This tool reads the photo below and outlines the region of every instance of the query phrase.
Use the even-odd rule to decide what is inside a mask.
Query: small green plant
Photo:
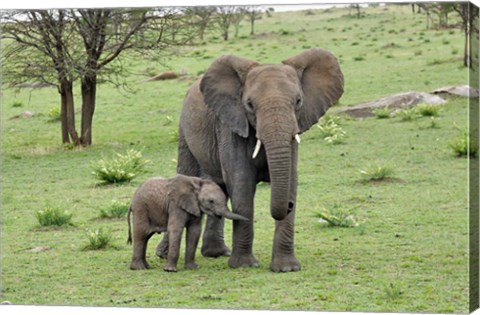
[[[41,226],[57,226],[72,225],[71,221],[72,217],[72,214],[59,208],[53,207],[47,207],[42,210],[38,210],[35,214],[38,221]]]
[[[398,285],[391,283],[387,286],[385,286],[384,290],[386,297],[390,300],[394,300],[398,299],[403,295],[403,291]]]
[[[386,119],[390,118],[392,114],[390,109],[386,108],[379,108],[375,109],[372,111],[376,118],[379,119]]]
[[[404,109],[397,112],[395,116],[400,118],[401,121],[411,121],[417,119],[419,116],[419,114],[416,108],[415,107],[411,107],[411,108]]]
[[[108,183],[117,183],[128,182],[144,171],[144,166],[150,162],[147,160],[143,160],[141,152],[130,148],[125,154],[116,153],[115,156],[110,159],[103,158],[99,161],[93,164],[93,169],[92,174],[101,181]]]
[[[106,208],[101,209],[100,212],[100,217],[103,218],[120,218],[124,217],[127,213],[129,208],[129,203],[121,202],[120,202],[116,200],[112,200],[112,202],[110,206]]]
[[[462,130],[459,129],[459,133],[456,138],[449,143],[449,145],[453,150],[457,157],[463,157],[468,157],[466,156],[475,157],[478,155],[478,148],[479,150],[478,140],[471,136],[468,131]]]
[[[437,105],[427,104],[423,103],[425,104],[421,104],[417,105],[418,113],[422,116],[430,116],[428,117],[436,116],[434,117],[438,116],[441,109],[441,107]]]
[[[365,57],[363,56],[356,56],[352,59],[355,61],[361,61],[365,60]]]
[[[338,124],[341,118],[334,116],[330,116],[321,119],[317,126],[319,128],[321,136],[325,141],[331,144],[339,144],[343,142],[346,135],[346,133]]]
[[[14,108],[23,107],[23,102],[19,101],[14,101],[11,106]]]
[[[50,109],[47,115],[50,122],[54,122],[62,120],[61,119],[61,113],[60,108],[56,107],[54,107]]]
[[[172,124],[173,122],[173,117],[168,115],[165,118],[165,120],[163,124],[163,126],[168,126]]]
[[[439,129],[440,127],[439,120],[440,119],[432,116],[430,119],[429,123],[426,128],[435,129]]]
[[[103,228],[98,228],[100,229],[95,229],[93,230],[87,229],[87,233],[88,243],[84,248],[84,250],[98,250],[106,248],[109,245],[112,238],[112,232],[108,230],[104,230]]]
[[[355,227],[359,225],[353,214],[353,209],[347,209],[343,208],[338,205],[334,205],[332,208],[328,209],[324,208],[321,212],[315,215],[320,218],[319,222],[322,224],[326,224],[332,227]]]
[[[393,178],[394,172],[394,167],[390,163],[386,163],[374,162],[362,169],[360,171],[363,181],[367,182],[372,181],[380,181],[385,180],[389,178]]]

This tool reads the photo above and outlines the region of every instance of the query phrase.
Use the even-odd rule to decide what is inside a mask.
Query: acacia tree
[[[229,37],[229,31],[230,27],[235,20],[236,17],[240,10],[240,8],[235,6],[218,6],[217,9],[215,20],[221,31],[223,36],[224,41],[228,41]]]
[[[472,68],[473,67],[472,58],[472,43],[475,38],[478,43],[479,30],[478,25],[479,9],[474,5],[470,3],[464,2],[466,3],[457,3],[453,4],[453,8],[460,16],[462,21],[461,26],[463,30],[464,34],[464,66]]]
[[[76,145],[81,143],[75,127],[73,83],[77,78],[72,60],[76,57],[74,53],[77,47],[72,24],[65,11],[59,10],[32,10],[28,11],[9,11],[3,12],[2,17],[4,21],[2,29],[2,38],[11,40],[5,44],[2,53],[3,76],[12,86],[34,80],[57,86],[61,101],[62,142],[67,143],[71,141]]]
[[[6,81],[13,85],[33,79],[56,85],[61,96],[62,143],[89,146],[92,142],[92,126],[96,100],[98,77],[102,76],[105,81],[114,82],[124,70],[120,65],[120,58],[126,50],[160,51],[176,43],[182,43],[187,36],[177,36],[175,40],[170,37],[173,27],[180,16],[174,8],[163,8],[161,13],[146,9],[142,9],[42,10],[4,11],[3,18],[2,39],[7,39],[2,52],[2,62]],[[82,100],[81,132],[78,136],[75,126],[73,87],[76,80],[80,80]]]
[[[191,17],[193,23],[197,25],[199,38],[202,42],[204,40],[204,36],[206,31],[210,24],[215,14],[217,9],[212,6],[203,7],[199,6],[190,7],[185,10],[187,16]]]
[[[246,7],[245,10],[245,14],[250,23],[251,28],[250,35],[254,35],[254,27],[255,21],[261,19],[262,17],[262,10],[257,7],[253,6],[249,7]]]

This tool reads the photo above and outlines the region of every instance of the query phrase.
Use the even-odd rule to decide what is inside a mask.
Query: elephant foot
[[[157,247],[156,250],[156,255],[161,258],[164,259],[166,259],[168,256],[168,241],[161,241]]]
[[[209,242],[203,244],[201,250],[202,255],[205,257],[211,257],[216,258],[222,256],[230,256],[231,252],[229,248],[222,242]]]
[[[149,264],[145,261],[141,260],[132,260],[131,265],[130,263],[130,268],[131,270],[135,270],[150,269],[150,268]]]
[[[198,269],[199,266],[197,266],[199,265],[193,262],[185,264],[185,269],[189,269],[191,270]]]
[[[258,260],[256,258],[253,254],[243,255],[235,255],[233,254],[230,258],[228,262],[228,265],[233,268],[246,267],[251,267],[258,268],[259,266]]]
[[[164,271],[169,272],[177,272],[177,270],[176,266],[168,264],[163,268]]]
[[[284,256],[274,257],[271,262],[270,267],[270,269],[274,272],[287,272],[298,271],[302,268],[298,260],[292,255],[288,255],[290,256]]]

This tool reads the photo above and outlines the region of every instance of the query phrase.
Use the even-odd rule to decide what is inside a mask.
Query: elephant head
[[[199,178],[181,175],[178,175],[168,183],[168,198],[170,205],[177,209],[179,208],[198,218],[202,212],[211,216],[224,217],[233,220],[241,220],[246,221],[247,219],[240,215],[228,211],[226,196],[218,185],[212,181]]]
[[[336,58],[326,50],[315,48],[285,60],[280,64],[270,64],[262,65],[256,62],[232,55],[223,56],[216,59],[204,75],[200,84],[205,104],[213,110],[219,119],[235,133],[247,139],[252,126],[256,133],[257,143],[252,158],[256,158],[263,144],[268,163],[271,186],[271,216],[278,221],[284,219],[293,205],[289,204],[290,187],[294,181],[292,171],[294,167],[293,148],[300,139],[298,135],[309,129],[343,94],[343,76]]]

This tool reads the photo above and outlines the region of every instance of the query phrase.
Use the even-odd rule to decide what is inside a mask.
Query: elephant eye
[[[249,98],[249,100],[248,98],[245,104],[245,106],[248,112],[249,111],[251,113],[255,112],[254,111],[253,101]]]
[[[295,108],[298,110],[301,106],[302,106],[303,102],[302,98],[299,95],[296,100]]]
[[[214,200],[213,199],[209,199],[208,201],[210,204],[214,204]]]

